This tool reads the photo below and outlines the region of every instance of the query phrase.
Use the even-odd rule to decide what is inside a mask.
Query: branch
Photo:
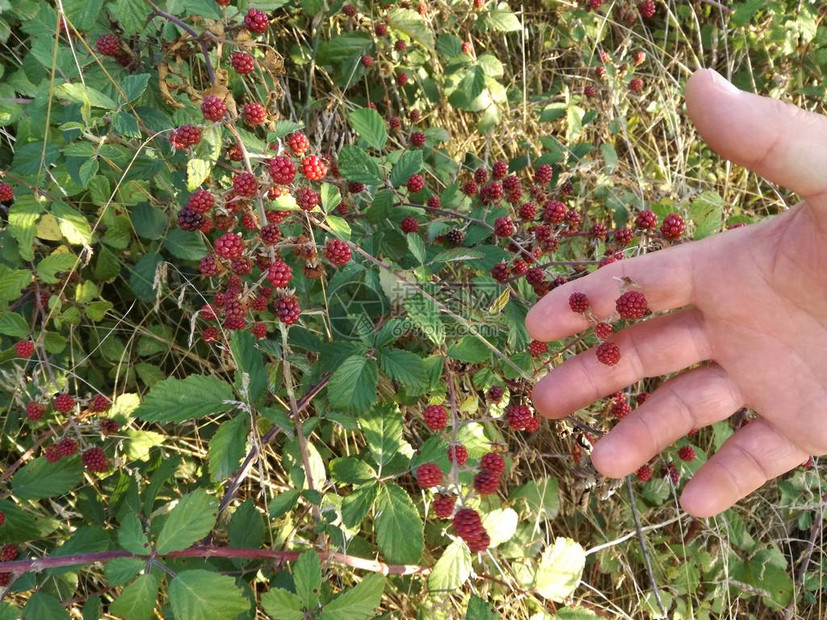
[[[656,603],[660,612],[660,618],[668,618],[660,596],[660,592],[653,571],[644,533],[640,523],[633,489],[630,476],[626,476],[626,484],[630,502],[635,528],[638,535],[642,553]]]
[[[216,77],[209,55],[209,51],[202,35],[197,32],[190,26],[180,19],[162,10],[150,0],[146,0],[153,10],[153,15],[160,17],[176,25],[190,35],[199,45],[203,56],[205,60],[206,69],[210,83],[215,85],[216,81]]]
[[[278,434],[280,428],[274,425],[265,435],[259,443],[254,443],[250,449],[241,465],[231,477],[231,481],[219,504],[218,517],[224,512],[234,498],[247,475],[252,464],[258,457],[260,453],[260,446],[265,446],[272,442]],[[308,406],[311,401],[327,384],[330,378],[330,373],[326,373],[320,380],[307,391],[296,403],[296,408],[300,412]]]
[[[123,558],[145,559],[149,556],[137,555],[124,550],[119,550],[54,557],[50,556],[0,563],[4,572],[20,575],[29,572],[38,572],[49,569],[102,562]],[[297,551],[283,551],[268,549],[258,549],[223,547],[197,545],[187,549],[158,556],[171,559],[178,558],[208,558],[215,557],[260,560],[274,560],[280,562],[296,561],[301,552]],[[316,552],[320,560],[326,560],[352,568],[390,575],[427,575],[431,572],[431,567],[416,565],[396,565],[331,551]]]

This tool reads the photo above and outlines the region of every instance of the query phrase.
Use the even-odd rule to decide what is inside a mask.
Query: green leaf
[[[481,17],[482,29],[489,29],[501,32],[508,32],[519,31],[522,27],[520,21],[514,13],[507,9],[497,9],[493,9]]]
[[[381,491],[377,505],[374,526],[378,545],[388,563],[416,564],[421,558],[424,543],[423,536],[423,524],[418,512],[407,492],[395,484],[388,484]]]
[[[354,31],[356,32],[347,32],[323,42],[319,45],[318,52],[316,59],[318,63],[322,65],[349,60],[362,55],[371,47],[372,41],[371,36],[364,32]]]
[[[40,279],[49,284],[57,284],[60,280],[57,276],[58,273],[66,273],[72,270],[78,263],[78,258],[73,254],[69,252],[61,252],[58,251],[46,257],[39,262],[37,266],[37,274]]]
[[[16,473],[12,479],[12,488],[14,496],[19,499],[43,499],[61,495],[73,489],[82,482],[83,469],[79,457],[65,458],[55,463],[50,463],[42,456],[27,464]]]
[[[538,593],[544,597],[561,603],[573,594],[580,582],[585,565],[586,556],[584,550],[580,544],[568,538],[558,537],[552,546],[547,548],[543,553],[535,575],[534,586]]]
[[[397,407],[384,405],[365,413],[359,421],[369,448],[376,463],[381,467],[389,463],[396,455],[402,444],[403,430],[404,423],[401,413]]]
[[[109,585],[113,587],[122,585],[130,581],[138,575],[146,566],[146,560],[130,558],[116,558],[106,562],[103,568],[106,579]]]
[[[381,184],[381,172],[377,162],[362,149],[355,146],[346,146],[339,152],[339,171],[344,178],[350,181],[363,183],[367,185],[375,186]]]
[[[137,99],[143,94],[147,87],[150,78],[150,74],[146,73],[135,74],[124,77],[121,84],[121,89],[130,101]]]
[[[722,197],[717,193],[713,191],[704,191],[691,202],[689,210],[690,217],[695,226],[694,239],[698,240],[721,231],[723,224],[724,202]]]
[[[113,129],[122,135],[129,138],[141,138],[141,131],[138,122],[131,113],[121,112],[114,115],[112,122]]]
[[[116,0],[113,15],[123,28],[127,34],[139,34],[143,29],[147,21],[150,10],[149,4],[142,0]]]
[[[149,252],[143,256],[135,265],[131,274],[129,283],[132,290],[138,298],[144,301],[151,301],[155,299],[155,279],[157,270],[163,259],[159,253],[155,252]]]
[[[355,110],[348,115],[348,120],[351,126],[365,141],[368,145],[377,150],[382,150],[385,146],[388,136],[384,122],[380,114],[374,110],[369,108],[364,108]]]
[[[256,507],[254,500],[248,498],[233,514],[229,526],[229,543],[231,547],[242,548],[260,548],[264,542],[266,530],[263,516]]]
[[[109,611],[113,614],[128,620],[149,620],[153,615],[160,585],[158,577],[151,573],[147,573],[138,577],[135,581],[125,587],[121,594],[111,605]]]
[[[500,616],[494,612],[490,605],[481,598],[474,594],[471,594],[466,612],[465,620],[499,620]]]
[[[610,172],[614,171],[618,163],[618,156],[616,151],[612,144],[605,142],[600,145],[600,151],[607,169]]]
[[[374,616],[374,612],[380,604],[385,585],[385,579],[383,575],[377,574],[370,574],[362,579],[358,585],[343,592],[326,605],[319,616],[319,620],[366,620]]]
[[[0,263],[0,302],[5,301],[13,301],[20,297],[22,290],[28,286],[32,279],[32,273],[28,270],[14,270]]]
[[[0,315],[0,334],[18,338],[24,338],[30,335],[29,325],[26,321],[20,314],[12,312],[6,312]]]
[[[111,302],[104,300],[94,301],[87,304],[85,308],[85,314],[91,321],[96,322],[102,321],[108,311],[114,307]]]
[[[270,502],[269,509],[269,514],[271,518],[275,519],[282,516],[294,508],[297,503],[299,498],[301,495],[301,491],[297,489],[290,489],[279,494]]]
[[[469,335],[464,337],[459,342],[450,346],[448,350],[449,357],[468,363],[480,363],[488,361],[492,354],[490,350],[482,341],[479,337]]]
[[[118,533],[118,542],[122,548],[136,555],[144,555],[149,554],[150,550],[149,540],[144,532],[142,523],[136,513],[129,513],[120,519],[121,524]]]
[[[401,384],[412,393],[419,393],[429,383],[424,364],[419,356],[412,352],[400,349],[384,349],[379,352],[378,358],[381,370],[386,375]]]
[[[34,260],[33,245],[40,216],[45,210],[44,205],[39,202],[32,196],[20,196],[9,209],[8,218],[8,230],[12,237],[17,240],[20,257],[28,261]]]
[[[510,494],[510,499],[514,500],[521,498],[525,500],[528,508],[533,514],[537,514],[545,519],[552,519],[558,514],[560,506],[558,495],[558,483],[557,478],[547,477],[536,479],[531,481],[514,490]]]
[[[391,172],[390,181],[394,187],[398,187],[406,183],[412,175],[419,172],[422,167],[423,161],[423,154],[421,150],[408,150],[401,156]]]
[[[235,330],[230,339],[230,346],[233,357],[238,367],[235,378],[235,386],[239,393],[247,395],[251,402],[257,401],[265,394],[267,387],[267,379],[262,352],[258,349],[253,335],[247,331]]]
[[[57,161],[60,155],[60,150],[54,143],[32,142],[15,148],[11,169],[15,172],[22,176],[30,176],[38,178],[41,172],[46,168]]]
[[[336,370],[331,377],[328,389],[328,399],[347,411],[358,412],[367,411],[375,401],[377,396],[378,367],[375,360],[367,358],[362,355],[354,355],[346,359]]]
[[[146,203],[139,203],[132,211],[132,222],[137,233],[140,237],[151,240],[157,240],[162,237],[167,225],[167,219],[163,211]]]
[[[84,162],[80,167],[78,174],[81,186],[86,189],[90,181],[99,171],[99,164],[97,158],[93,157]]]
[[[74,27],[81,31],[90,30],[95,26],[98,17],[103,4],[103,0],[63,0],[62,5],[67,17]]]
[[[209,534],[215,524],[217,516],[217,502],[215,498],[207,494],[206,489],[198,489],[181,498],[169,514],[163,525],[158,537],[156,545],[157,553],[163,554],[187,548],[198,540]]]
[[[216,482],[226,479],[234,473],[237,468],[245,450],[247,437],[250,429],[250,419],[248,413],[241,412],[236,417],[221,424],[213,437],[210,441],[208,450],[209,470],[211,479]]]
[[[6,603],[0,603],[0,620],[17,620],[21,617],[19,609],[10,605]],[[94,617],[97,620],[97,616]]]
[[[345,526],[351,528],[356,527],[365,519],[377,498],[380,486],[376,484],[369,484],[356,489],[349,495],[344,498],[342,504],[342,519]]]
[[[425,263],[427,256],[425,244],[419,234],[408,234],[405,236],[410,252],[421,265]]]
[[[210,0],[183,0],[183,5],[187,13],[191,15],[200,15],[212,19],[220,20],[222,17],[222,13],[219,9],[217,3]]]
[[[68,243],[76,245],[89,245],[91,238],[91,229],[89,223],[84,215],[72,207],[62,202],[53,202],[51,209],[52,213],[58,221],[59,226],[61,233]]]
[[[431,262],[435,264],[441,263],[454,262],[469,260],[476,260],[484,258],[484,256],[480,251],[469,248],[461,248],[453,248],[445,250],[439,253]]]
[[[489,548],[493,548],[504,542],[510,540],[516,532],[518,523],[518,514],[511,507],[507,508],[493,510],[484,517],[483,522],[483,526],[490,536],[490,543]]]
[[[282,588],[272,588],[261,596],[261,605],[265,612],[275,619],[282,620],[303,620],[307,617],[302,608],[301,602],[298,596]]]
[[[234,396],[231,386],[218,378],[199,375],[191,375],[184,379],[169,378],[155,385],[141,404],[134,412],[135,417],[152,422],[179,422],[227,410],[233,407]]]
[[[428,578],[428,589],[432,592],[450,592],[459,588],[467,581],[470,576],[472,568],[472,555],[467,545],[461,540],[456,539],[443,552]]]
[[[323,183],[321,187],[321,192],[322,207],[327,214],[337,207],[341,202],[341,195],[338,187],[328,183]]]
[[[356,457],[342,457],[331,460],[329,465],[332,478],[337,481],[348,484],[357,484],[371,481],[376,479],[377,475],[374,469],[364,461]]]
[[[187,187],[188,191],[194,191],[204,183],[211,173],[213,164],[210,160],[198,159],[190,159],[187,163]]]
[[[344,240],[349,240],[351,236],[351,228],[346,219],[334,215],[328,214],[325,217],[325,222],[330,228],[332,233],[337,237]]]
[[[395,29],[407,35],[414,41],[422,45],[430,50],[434,50],[434,39],[432,29],[427,26],[423,18],[418,12],[411,9],[395,8],[390,11],[390,26]]]
[[[103,93],[79,82],[74,83],[65,83],[60,85],[55,88],[55,96],[60,100],[72,103],[86,104],[94,107],[112,110],[117,108],[116,102]]]
[[[175,620],[229,620],[249,610],[250,602],[244,595],[243,589],[237,587],[234,578],[203,570],[190,570],[179,572],[169,585],[169,597]]]
[[[70,620],[70,615],[59,600],[53,596],[42,591],[34,593],[23,608],[22,617],[28,620]]]
[[[312,610],[319,604],[319,594],[321,587],[321,570],[318,557],[314,551],[305,551],[298,558],[293,567],[293,576],[296,594],[299,598],[303,607]]]

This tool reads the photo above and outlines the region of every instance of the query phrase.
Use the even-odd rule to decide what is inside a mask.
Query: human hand
[[[632,325],[610,338],[619,345],[623,357],[616,366],[601,365],[592,349],[569,359],[539,382],[532,396],[539,413],[557,419],[644,378],[673,373],[705,360],[710,362],[668,380],[594,446],[592,461],[599,473],[617,478],[631,473],[689,431],[725,419],[743,406],[755,410],[761,417],[738,430],[686,485],[680,501],[687,512],[701,518],[718,514],[771,479],[802,464],[811,455],[827,454],[827,118],[771,99],[741,92],[712,70],[700,70],[687,82],[686,97],[690,116],[704,140],[722,156],[798,193],[805,201],[781,215],[764,222],[605,266],[592,274],[552,290],[530,310],[526,322],[530,337],[548,342],[587,329],[588,320],[568,308],[571,293],[585,292],[598,319],[611,315],[623,278],[630,278],[646,296],[651,311],[673,311]]]

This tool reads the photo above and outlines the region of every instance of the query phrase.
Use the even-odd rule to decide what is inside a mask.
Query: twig
[[[260,442],[253,444],[241,465],[231,477],[231,481],[220,502],[218,512],[219,517],[226,509],[234,498],[247,475],[252,464],[260,454],[261,446],[265,446],[272,442],[279,433],[279,427],[274,425],[264,436]],[[311,401],[327,384],[330,378],[330,373],[326,373],[322,378],[305,393],[296,403],[296,408],[300,412],[308,406]]]
[[[630,476],[626,476],[626,482],[635,528],[638,535],[645,564],[654,596],[662,618],[668,618],[662,602],[658,586],[653,573],[651,561],[643,531],[641,527]]]
[[[820,506],[816,520],[811,527],[810,536],[807,547],[801,556],[800,563],[795,582],[795,593],[785,611],[784,620],[792,620],[797,599],[798,590],[803,586],[804,581],[812,556],[816,540],[821,536],[823,529],[825,510],[827,507],[827,493],[822,498],[824,501]]]
[[[216,77],[209,55],[209,51],[202,35],[197,32],[190,26],[180,19],[162,10],[150,0],[145,1],[152,7],[154,16],[160,17],[176,25],[190,35],[199,45],[203,56],[205,60],[205,67],[211,84],[216,84]]]

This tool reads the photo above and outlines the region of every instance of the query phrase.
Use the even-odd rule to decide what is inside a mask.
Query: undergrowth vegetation
[[[430,2],[187,0],[0,0],[0,405],[0,619],[127,618],[327,620],[381,618],[817,618],[824,617],[823,478],[816,458],[715,519],[697,520],[682,513],[676,499],[683,484],[752,412],[689,435],[625,481],[603,480],[589,464],[590,445],[660,384],[650,379],[557,423],[541,419],[531,408],[531,387],[553,364],[607,340],[626,321],[599,324],[580,337],[546,344],[529,340],[523,324],[528,307],[555,286],[620,260],[757,221],[787,208],[790,196],[717,157],[698,139],[684,112],[682,86],[695,68],[714,67],[740,87],[818,110],[825,97],[827,37],[823,5],[815,1],[512,2],[449,0]],[[647,308],[630,290],[626,317],[638,318]],[[572,310],[588,312],[588,300],[572,300]]]

